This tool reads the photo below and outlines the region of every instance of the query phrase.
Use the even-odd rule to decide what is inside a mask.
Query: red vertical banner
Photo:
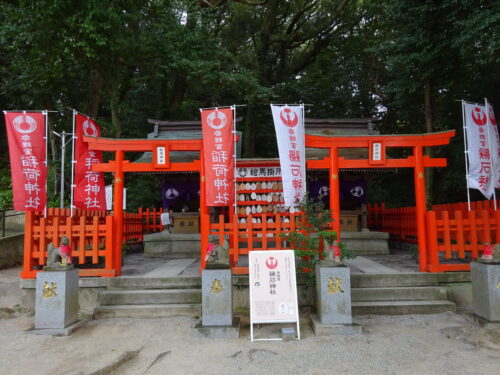
[[[233,108],[222,108],[224,109],[202,110],[201,113],[205,174],[206,196],[206,202],[207,206],[229,206],[234,204],[234,155],[233,120]]]
[[[75,117],[75,137],[76,135],[75,147],[74,197],[73,202],[74,207],[89,210],[106,210],[106,206],[104,177],[103,173],[92,171],[92,165],[102,162],[102,152],[98,151],[90,150],[87,143],[83,141],[83,136],[93,136],[98,137],[101,135],[99,125],[91,119],[76,112]]]
[[[38,113],[4,112],[8,138],[11,167],[13,198],[15,210],[24,211],[43,211],[46,205],[46,181],[47,177],[46,154],[46,123],[46,113]]]

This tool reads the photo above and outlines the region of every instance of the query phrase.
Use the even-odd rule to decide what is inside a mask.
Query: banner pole
[[[236,192],[237,160],[237,143],[236,136],[237,138],[236,127],[236,105],[232,105],[233,113],[233,158],[234,162],[233,173],[234,197],[233,210],[234,208],[234,214],[237,215],[237,199]],[[238,221],[238,217],[235,217],[235,226]]]
[[[75,154],[75,144],[76,134],[75,130],[76,122],[76,111],[77,110],[73,109],[72,131],[72,151],[71,172],[71,176],[70,197],[70,214],[71,218],[73,216],[74,192],[74,176]]]
[[[468,211],[472,210],[471,209],[469,181],[469,172],[468,155],[469,151],[467,146],[468,144],[466,131],[465,114],[465,101],[463,100],[461,101],[462,105],[462,113],[463,123],[464,145],[465,166],[466,172],[466,187],[467,191]]]
[[[45,116],[45,151],[46,151],[45,155],[45,159],[46,175],[45,188],[46,200],[44,210],[44,217],[47,217],[47,212],[48,196],[47,191],[48,193],[48,177],[47,179],[48,171],[48,111],[46,110],[42,112]]]
[[[487,98],[484,98],[485,102],[485,112],[487,128],[488,140],[488,147],[490,152],[491,164],[490,173],[491,171],[491,178],[495,179],[494,163],[493,154],[491,144],[490,126],[489,109],[489,104]],[[493,182],[493,192],[494,206],[495,212],[497,209],[496,193],[495,184],[495,180]]]

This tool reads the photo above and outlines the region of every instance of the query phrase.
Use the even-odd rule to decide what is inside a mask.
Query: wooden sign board
[[[300,334],[298,306],[294,250],[275,250],[273,251],[249,251],[249,258],[250,309],[250,319],[251,341],[266,340],[281,340],[281,338],[276,338],[260,339],[254,340],[253,333],[253,325],[264,323],[296,323],[297,329],[297,337],[300,341]]]

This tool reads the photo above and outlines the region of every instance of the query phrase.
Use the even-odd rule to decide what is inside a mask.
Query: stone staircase
[[[109,279],[108,289],[100,293],[100,306],[94,310],[94,318],[157,318],[183,315],[192,316],[201,316],[201,279],[197,277],[149,277],[131,276]],[[447,299],[447,293],[445,288],[439,286],[437,274],[414,273],[404,274],[351,274],[352,298],[352,309],[353,315],[394,315],[417,314],[434,314],[456,310],[455,304]]]
[[[352,315],[395,315],[418,314],[436,314],[448,311],[456,311],[455,303],[447,300],[447,290],[440,286],[437,274],[418,273],[396,274],[357,274],[351,275],[352,298]]]
[[[108,288],[100,294],[100,305],[94,311],[94,319],[109,318],[157,318],[183,315],[194,316],[201,314],[201,279],[197,277],[151,277],[132,276],[109,279]]]

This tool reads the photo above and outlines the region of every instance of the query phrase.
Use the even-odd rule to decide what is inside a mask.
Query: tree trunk
[[[120,96],[120,83],[114,83],[111,88],[110,93],[110,106],[112,118],[112,124],[114,132],[114,136],[117,138],[120,138],[122,133],[121,117]]]
[[[98,115],[100,105],[102,97],[102,93],[103,85],[104,81],[102,76],[98,70],[93,70],[90,75],[90,79],[89,98],[87,112],[90,117],[96,118]]]
[[[185,95],[187,84],[187,73],[183,71],[179,71],[176,75],[169,100],[168,106],[167,115],[169,119],[177,119],[179,115],[179,109]]]
[[[247,115],[244,124],[244,136],[243,141],[244,145],[243,154],[247,158],[255,156],[255,141],[256,135],[254,130],[256,125],[255,122],[255,108],[254,103],[248,103],[247,111]]]
[[[432,84],[429,78],[424,81],[424,109],[425,115],[426,133],[432,133],[433,131],[434,105],[433,101]],[[434,168],[425,168],[426,190],[426,196],[428,209],[432,206],[433,202],[433,195],[434,173]],[[426,147],[424,151],[425,155],[432,157],[433,155],[433,151],[432,147]]]

